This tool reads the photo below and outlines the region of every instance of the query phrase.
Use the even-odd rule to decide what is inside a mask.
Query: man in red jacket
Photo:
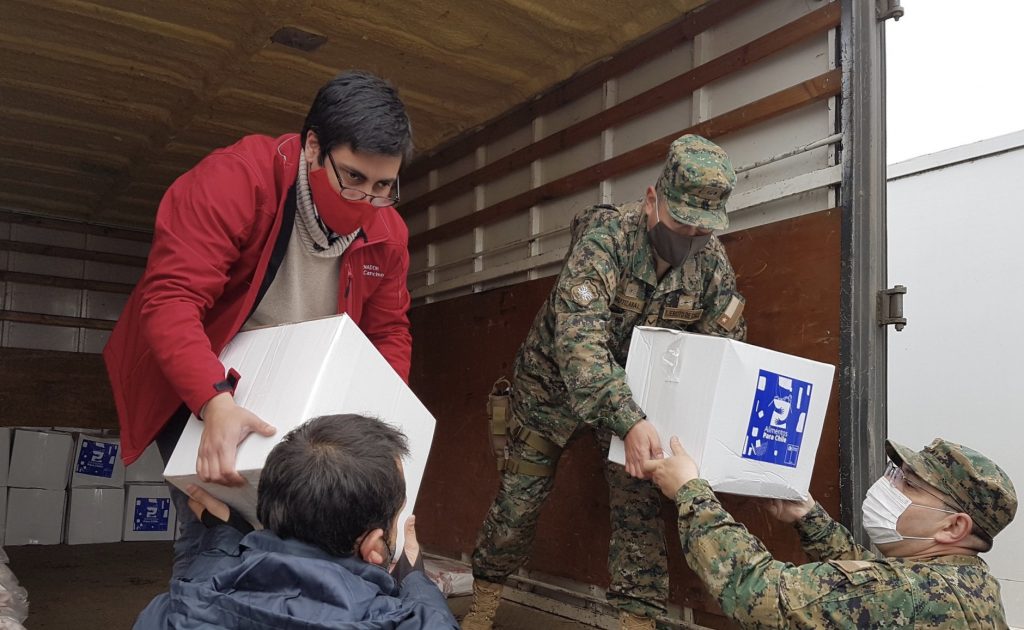
[[[411,151],[411,126],[394,87],[369,73],[347,71],[320,88],[299,135],[246,137],[230,147],[216,150],[173,183],[159,204],[148,266],[129,299],[103,353],[120,421],[123,459],[130,464],[155,440],[166,462],[192,412],[205,422],[196,469],[203,480],[232,486],[245,482],[235,469],[236,446],[252,431],[271,436],[275,427],[233,402],[232,393],[241,375],[225,369],[217,355],[238,332],[253,327],[301,321],[347,312],[402,378],[408,379],[412,343],[407,315],[408,229],[394,207],[399,195],[398,170]],[[202,529],[187,507],[187,497],[172,487],[181,533],[175,549],[175,576],[187,567]]]

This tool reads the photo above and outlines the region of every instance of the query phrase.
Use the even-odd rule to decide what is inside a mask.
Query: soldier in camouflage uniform
[[[680,538],[688,564],[701,579],[729,617],[749,628],[1007,628],[999,585],[977,553],[990,550],[993,538],[1013,520],[1018,501],[1010,478],[995,463],[972,449],[937,438],[919,453],[887,440],[890,469],[868,492],[864,502],[864,524],[881,557],[856,544],[849,532],[811,499],[806,502],[773,501],[769,511],[798,529],[804,551],[814,561],[800,566],[776,561],[761,543],[723,509],[676,437],[671,439],[674,457],[646,464],[655,481],[678,505]]]
[[[736,179],[727,155],[714,143],[689,134],[672,143],[662,176],[641,201],[618,206],[600,205],[581,212],[572,224],[572,241],[564,267],[547,301],[541,308],[515,362],[511,404],[510,456],[503,472],[500,489],[482,527],[473,556],[474,604],[461,626],[465,629],[490,628],[505,580],[527,561],[541,507],[553,486],[553,472],[563,448],[578,429],[593,428],[605,453],[612,434],[626,440],[627,467],[609,463],[604,473],[610,489],[612,535],[609,560],[611,583],[607,599],[620,610],[623,627],[653,628],[655,615],[664,612],[668,589],[667,563],[658,492],[643,476],[644,460],[662,456],[660,440],[626,385],[624,367],[634,326],[646,325],[745,339],[744,302],[736,289],[735,276],[722,245],[710,231],[728,227],[725,205]]]

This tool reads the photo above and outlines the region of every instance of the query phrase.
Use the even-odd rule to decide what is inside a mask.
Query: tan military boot
[[[620,611],[619,617],[620,627],[621,630],[654,630],[656,626],[653,618],[644,617],[633,615],[624,611]]]
[[[498,606],[501,600],[503,585],[474,578],[473,587],[473,599],[470,610],[461,622],[461,630],[491,630]]]

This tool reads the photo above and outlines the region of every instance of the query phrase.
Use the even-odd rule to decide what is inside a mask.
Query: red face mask
[[[308,180],[313,201],[318,214],[327,227],[337,234],[346,235],[353,233],[358,229],[367,227],[378,210],[367,201],[354,201],[343,199],[338,192],[333,189],[328,177],[326,168],[308,171]]]

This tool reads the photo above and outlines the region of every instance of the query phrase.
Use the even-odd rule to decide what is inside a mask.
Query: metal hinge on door
[[[876,13],[878,21],[883,21],[891,18],[897,21],[903,16],[905,12],[899,0],[876,0]]]
[[[897,331],[901,331],[908,323],[903,311],[903,297],[907,292],[906,286],[901,285],[897,285],[889,289],[878,291],[877,300],[878,325],[883,326],[890,325],[894,325]]]

